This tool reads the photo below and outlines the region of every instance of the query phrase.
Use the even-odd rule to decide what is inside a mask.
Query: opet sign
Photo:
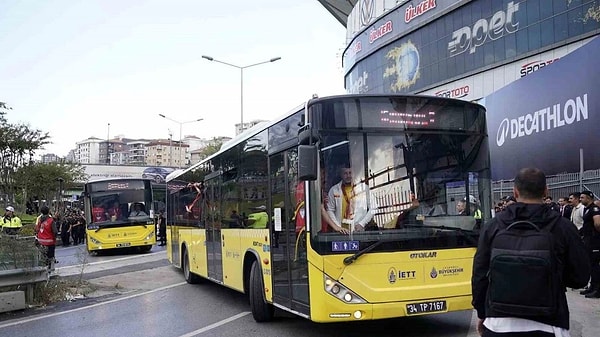
[[[470,54],[475,53],[477,47],[483,45],[487,39],[495,40],[502,37],[505,33],[510,34],[517,31],[519,23],[514,21],[515,14],[519,9],[519,3],[515,4],[512,1],[507,4],[507,9],[498,11],[493,15],[489,21],[483,18],[478,20],[472,27],[468,26],[463,27],[457,30],[452,33],[452,39],[448,44],[448,49],[451,56],[456,56],[468,50]]]

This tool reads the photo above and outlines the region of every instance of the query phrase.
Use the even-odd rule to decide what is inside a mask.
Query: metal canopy
[[[358,0],[317,0],[322,4],[340,23],[346,27],[348,17],[353,8]]]

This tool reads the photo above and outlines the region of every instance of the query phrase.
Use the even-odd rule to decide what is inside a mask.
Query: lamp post
[[[63,207],[62,201],[63,191],[63,187],[64,179],[61,177],[60,177],[55,180],[58,182],[57,204],[56,207],[58,212],[62,213]]]
[[[107,158],[106,160],[108,165],[110,165],[110,153],[109,149],[110,143],[110,123],[108,123],[107,128],[107,137],[106,152]]]
[[[185,124],[202,121],[203,119],[204,118],[200,118],[193,120],[182,122],[178,121],[167,116],[163,114],[157,114],[161,117],[176,123],[179,124],[179,163],[178,168],[181,168],[181,158],[182,138],[182,128],[183,124]]]
[[[168,129],[169,139],[169,148],[170,152],[169,157],[169,166],[172,166],[172,153],[173,155],[172,146],[172,133],[170,129]]]
[[[242,66],[235,65],[230,63],[218,60],[210,56],[202,55],[201,57],[206,60],[215,62],[227,65],[236,68],[240,69],[240,128],[242,132],[244,129],[243,106],[243,73],[244,69],[260,65],[277,61],[281,59],[281,57],[275,57],[268,60],[248,65]]]

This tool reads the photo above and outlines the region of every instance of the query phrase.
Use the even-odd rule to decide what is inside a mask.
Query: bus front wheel
[[[201,278],[197,275],[190,271],[190,263],[188,254],[187,250],[186,250],[183,256],[183,271],[186,282],[190,284],[196,284],[200,282]]]
[[[262,274],[260,265],[258,261],[254,261],[251,268],[250,277],[249,297],[252,314],[256,322],[263,322],[272,321],[274,314],[274,310],[273,305],[266,302],[264,294],[265,292]]]

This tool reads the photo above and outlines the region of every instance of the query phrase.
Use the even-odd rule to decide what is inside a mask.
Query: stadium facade
[[[599,1],[573,0],[430,0],[408,1],[382,0],[358,0],[347,18],[347,46],[343,54],[344,77],[345,87],[348,93],[419,93],[477,101],[511,83],[549,65],[585,44],[600,33],[600,24],[594,10],[600,11]]]

